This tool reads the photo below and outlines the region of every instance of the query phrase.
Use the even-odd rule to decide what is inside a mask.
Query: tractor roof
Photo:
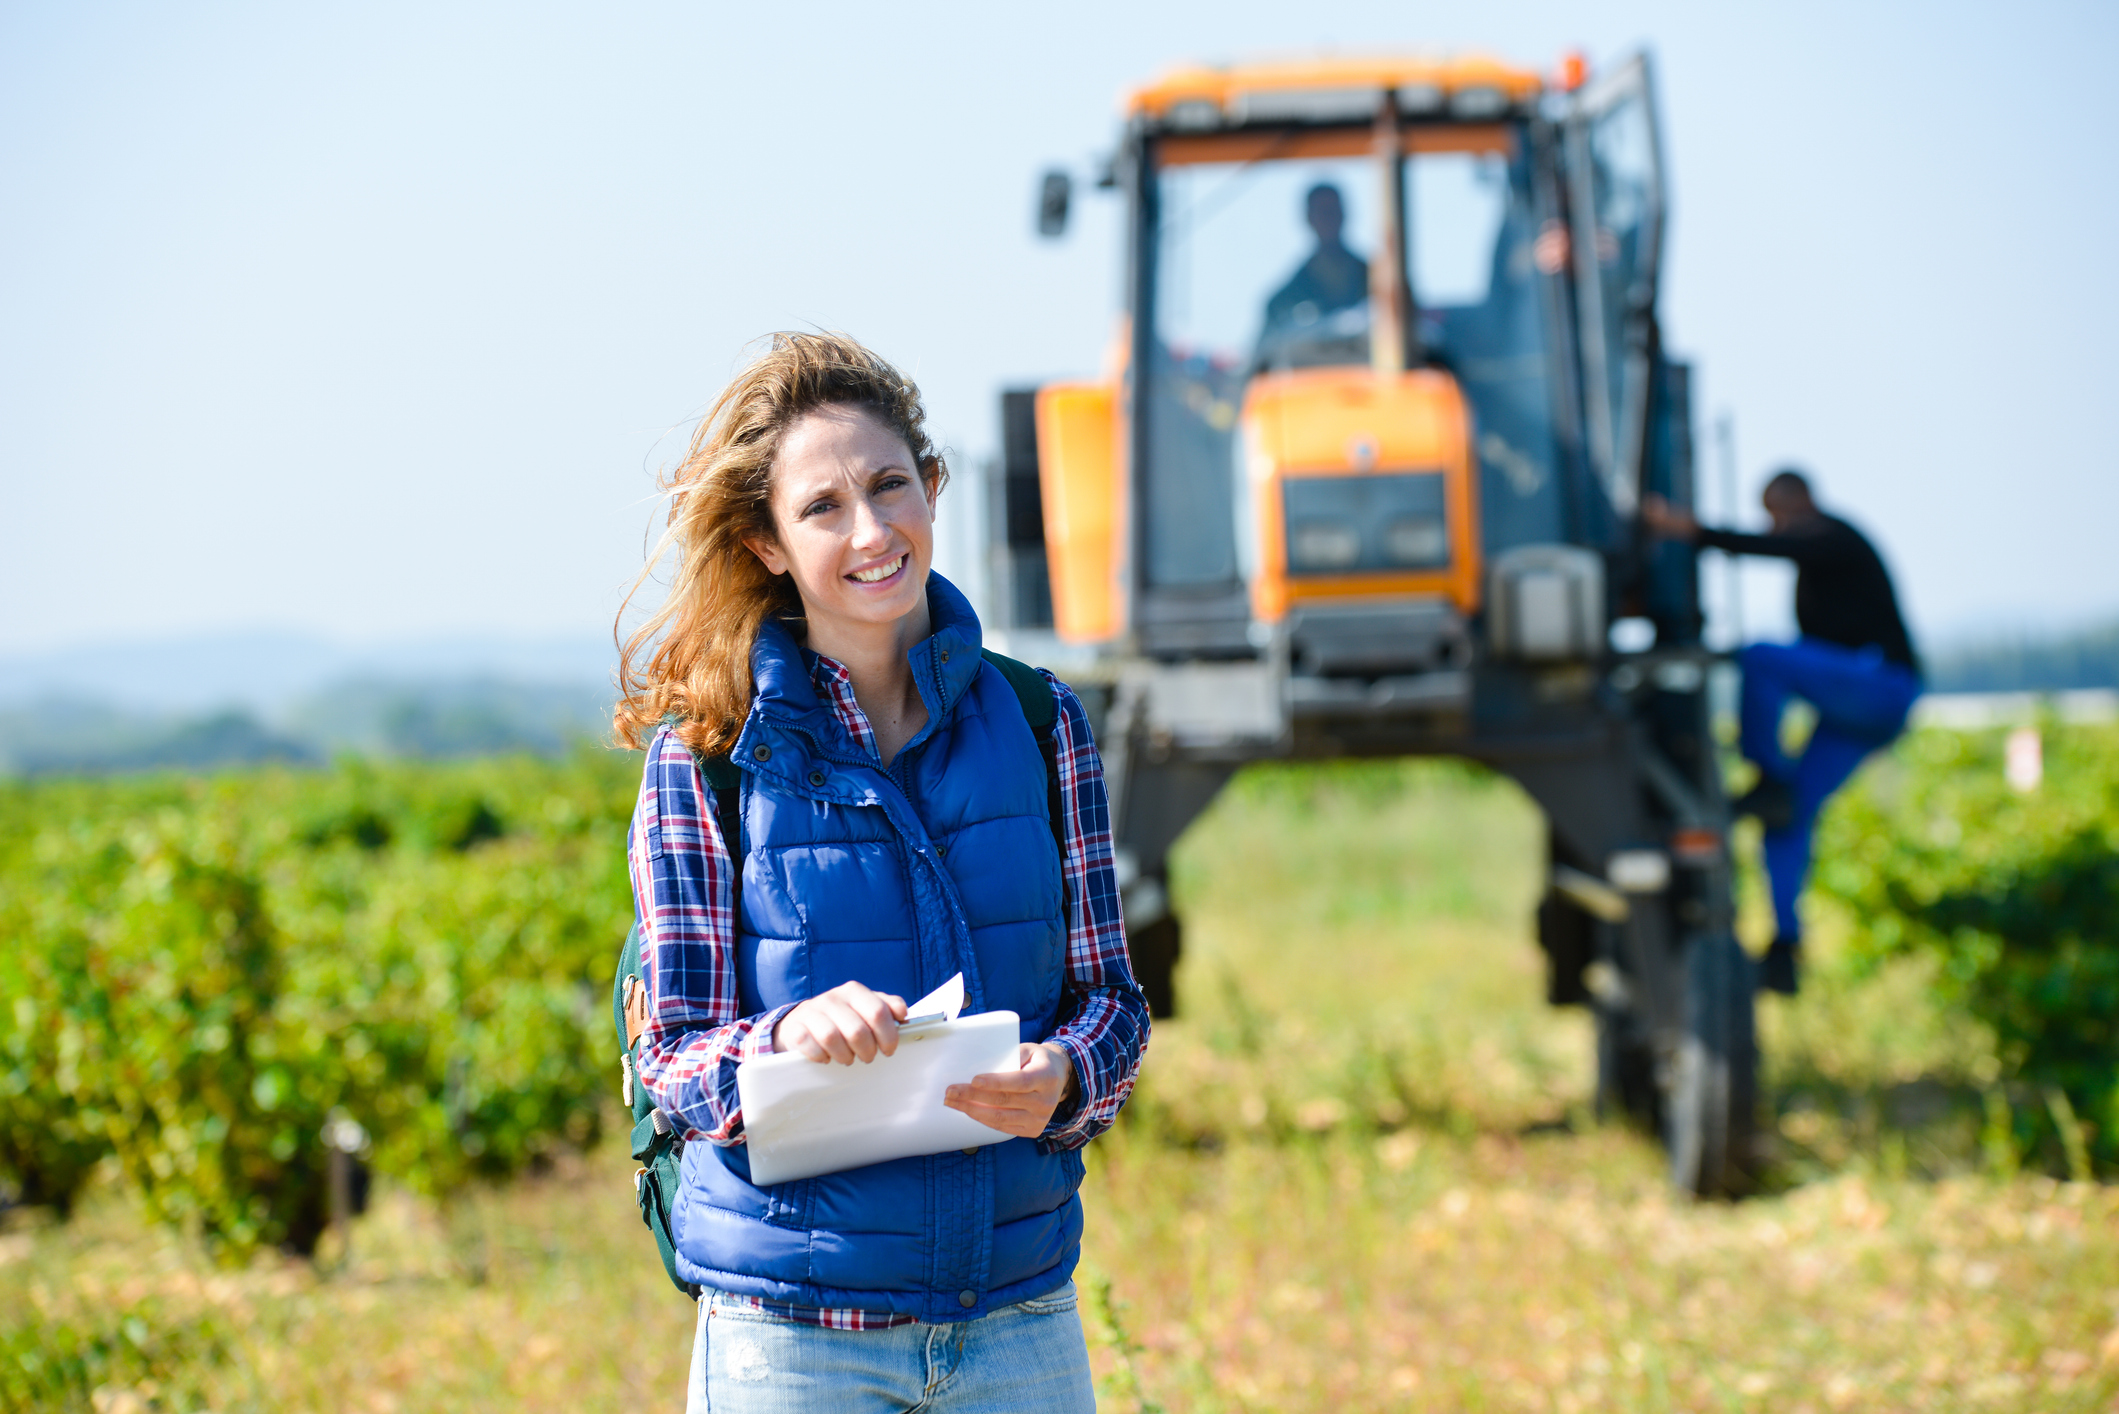
[[[1395,90],[1405,115],[1488,120],[1535,100],[1547,83],[1536,71],[1507,65],[1489,56],[1470,54],[1452,57],[1410,56],[1335,57],[1211,67],[1193,66],[1174,69],[1127,95],[1126,113],[1172,129],[1199,130],[1267,123],[1366,122],[1373,119],[1384,90]]]

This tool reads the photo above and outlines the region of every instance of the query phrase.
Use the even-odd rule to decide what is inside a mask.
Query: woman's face
[[[866,408],[836,405],[805,414],[785,432],[774,464],[772,502],[776,539],[750,538],[745,543],[773,573],[792,576],[813,631],[820,626],[887,625],[923,608],[933,546],[933,506],[906,443]]]

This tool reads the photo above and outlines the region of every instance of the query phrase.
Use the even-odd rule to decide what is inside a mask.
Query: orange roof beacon
[[[1595,72],[1570,54],[1549,75],[1484,56],[1382,55],[1175,68],[1124,96],[1118,145],[1099,183],[1125,204],[1126,280],[1112,356],[1101,376],[1003,394],[1005,450],[992,479],[990,622],[1011,651],[1061,670],[1098,712],[1136,970],[1163,1011],[1182,934],[1165,889],[1168,848],[1241,763],[1257,759],[1450,754],[1483,762],[1519,781],[1548,814],[1548,889],[1537,914],[1554,1003],[1593,1007],[1600,1032],[1600,1101],[1660,1123],[1677,1186],[1701,1194],[1740,1190],[1749,1171],[1754,1074],[1751,965],[1734,938],[1727,807],[1712,745],[1697,566],[1691,548],[1647,538],[1635,510],[1647,492],[1689,506],[1694,485],[1689,366],[1663,348],[1656,315],[1667,191],[1651,65],[1644,54]],[[1055,170],[1040,185],[1039,230],[1063,236],[1074,184]]]

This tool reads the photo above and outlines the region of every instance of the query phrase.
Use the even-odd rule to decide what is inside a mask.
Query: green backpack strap
[[[1061,788],[1056,737],[1058,710],[1057,696],[1051,683],[1036,669],[1027,664],[983,648],[982,657],[1002,674],[1015,694],[1036,740],[1046,767],[1048,818],[1055,843],[1064,862],[1066,855],[1063,793]]]
[[[1057,718],[1057,698],[1050,682],[1034,667],[988,649],[981,649],[982,657],[1002,674],[1016,695],[1026,718],[1033,730],[1042,740],[1050,738]]]
[[[744,851],[742,833],[741,796],[742,773],[726,753],[708,758],[695,754],[705,783],[713,795],[717,821],[731,864],[730,886],[731,916],[740,919]]]
[[[716,756],[695,756],[707,785],[718,795],[722,791],[741,787],[741,771],[733,763],[728,755],[724,753]]]

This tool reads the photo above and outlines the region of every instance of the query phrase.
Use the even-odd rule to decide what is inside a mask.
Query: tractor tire
[[[1597,1031],[1597,1115],[1600,1120],[1622,1119],[1650,1133],[1657,1133],[1661,1127],[1662,1102],[1652,1045],[1630,1010],[1615,1008],[1598,1001],[1594,1008]]]
[[[1754,1169],[1758,1055],[1755,1030],[1755,965],[1732,936],[1702,937],[1691,943],[1687,964],[1686,1020],[1665,1106],[1665,1137],[1673,1186],[1703,1198],[1740,1196],[1750,1188]]]

